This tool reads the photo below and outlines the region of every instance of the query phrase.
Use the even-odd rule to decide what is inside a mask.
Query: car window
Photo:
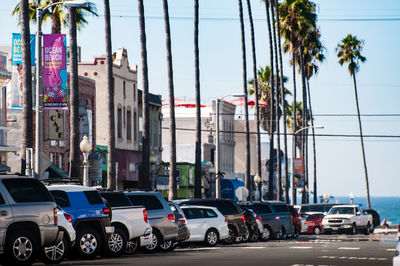
[[[352,215],[355,214],[354,209],[355,208],[349,207],[337,207],[335,208],[331,208],[331,211],[330,209],[329,214],[348,214]]]
[[[65,191],[57,190],[52,190],[54,191],[50,191],[56,203],[56,204],[62,208],[69,207],[71,206],[68,195],[67,194]]]
[[[15,202],[19,203],[36,202],[54,202],[54,200],[50,193],[40,181],[34,179],[22,178],[14,179],[3,179],[3,183],[11,195]]]
[[[163,206],[159,199],[155,196],[151,195],[128,195],[128,197],[131,201],[133,205],[138,206],[146,206],[144,207],[148,210],[156,210],[163,209]]]
[[[204,209],[205,216],[208,218],[213,218],[218,216],[213,210],[209,209]]]
[[[252,204],[254,205],[249,205],[250,208],[256,211],[256,213],[260,214],[271,213],[272,213],[272,212],[271,208],[268,205],[264,204]]]
[[[271,206],[273,206],[273,207],[278,213],[289,212],[288,206],[284,204],[275,204]]]
[[[221,213],[225,215],[238,214],[239,212],[234,203],[226,201],[216,201],[215,204],[217,208]]]
[[[121,207],[132,206],[131,202],[129,200],[125,195],[124,193],[100,193],[103,198],[105,198],[112,208],[113,207]]]
[[[310,205],[309,208],[309,210],[307,211],[312,212],[324,212],[324,206],[322,205]]]
[[[5,203],[5,201],[1,193],[0,194],[0,205],[4,205]]]
[[[171,209],[174,213],[175,214],[179,214],[179,212],[177,208],[176,209],[175,205],[170,203],[169,205]]]
[[[104,204],[104,203],[98,191],[84,191],[84,193],[89,203],[89,204],[94,205],[100,204]]]
[[[184,208],[183,211],[187,219],[198,219],[205,218],[205,215],[203,209],[195,208]]]

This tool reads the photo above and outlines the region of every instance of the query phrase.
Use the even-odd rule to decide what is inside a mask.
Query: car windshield
[[[329,212],[329,214],[355,214],[354,210],[356,210],[352,207],[333,207]]]

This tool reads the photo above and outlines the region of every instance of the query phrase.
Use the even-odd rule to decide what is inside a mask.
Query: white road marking
[[[240,247],[238,248],[249,249],[264,249],[267,247],[260,247],[254,246],[256,247]]]
[[[295,247],[291,247],[289,248],[298,249],[312,249],[312,247],[306,246],[293,246]]]
[[[377,258],[377,260],[381,260],[382,261],[387,260],[387,258]]]
[[[397,249],[386,249],[386,251],[393,252],[397,251],[395,250]]]
[[[340,259],[347,259],[347,257],[345,256],[341,256],[343,257],[337,257]]]
[[[361,248],[359,247],[340,247],[337,249],[342,250],[358,250]]]

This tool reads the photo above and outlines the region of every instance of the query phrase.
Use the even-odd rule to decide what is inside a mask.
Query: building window
[[[126,125],[126,109],[124,105],[123,110],[123,126],[125,129]]]
[[[59,154],[59,159],[58,164],[59,168],[63,169],[63,154]]]
[[[135,109],[133,118],[133,122],[134,128],[133,126],[134,136],[134,140],[136,143],[137,139],[137,114]]]
[[[127,130],[126,132],[127,136],[127,140],[131,140],[132,136],[131,123],[132,119],[131,121],[132,117],[131,116],[131,111],[129,108],[127,111]]]
[[[119,107],[117,113],[117,136],[118,138],[122,138],[122,111],[121,107]]]
[[[126,96],[126,81],[123,81],[123,97],[125,100]]]
[[[49,158],[52,164],[54,161],[54,153],[51,152],[49,155],[50,158]]]
[[[133,86],[133,100],[135,103],[136,99],[136,84],[134,81]]]

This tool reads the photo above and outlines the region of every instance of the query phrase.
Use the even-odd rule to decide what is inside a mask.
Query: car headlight
[[[351,223],[354,222],[350,219],[346,219],[345,218],[344,223]]]

